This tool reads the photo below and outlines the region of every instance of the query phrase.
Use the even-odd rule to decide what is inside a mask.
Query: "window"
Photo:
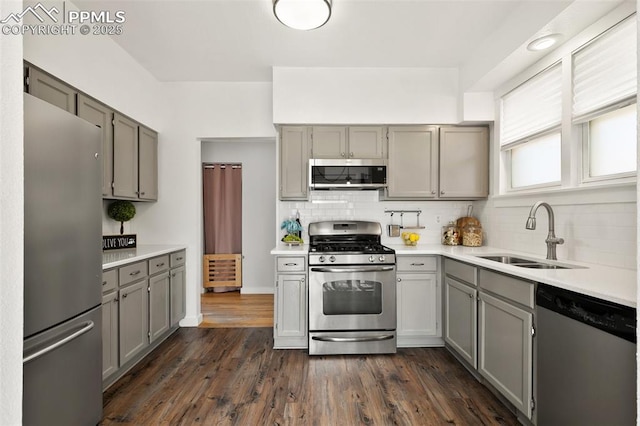
[[[554,188],[563,189],[614,183],[634,182],[637,168],[637,23],[634,13],[580,46],[574,45],[576,50],[552,53],[540,63],[547,67],[501,96],[499,105],[500,127],[497,133],[500,141],[500,192],[535,191]]]
[[[561,142],[560,126],[562,115],[562,68],[560,62],[530,79],[503,97],[501,104],[501,149],[509,164],[509,189],[515,190],[533,186],[545,186],[560,184]]]
[[[637,163],[637,112],[636,103],[600,116],[588,122],[587,149],[586,157],[587,165],[584,178],[586,180],[622,174],[628,175],[636,171]]]
[[[583,182],[629,176],[635,173],[637,154],[637,133],[636,126],[637,118],[636,103],[637,84],[636,41],[636,19],[630,18],[618,24],[576,52],[572,59],[572,71],[573,91],[572,108],[573,122],[583,127]]]
[[[554,133],[530,140],[525,144],[515,147],[510,150],[511,160],[511,189],[518,189],[552,183],[559,183],[561,179],[561,163],[560,159],[561,141],[561,137],[559,132]]]

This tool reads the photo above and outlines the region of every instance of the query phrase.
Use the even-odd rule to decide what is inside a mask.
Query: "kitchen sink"
[[[535,269],[567,269],[584,268],[581,266],[568,265],[562,264],[548,263],[543,261],[528,259],[506,255],[485,255],[483,256],[476,256],[476,257],[501,263],[524,268]]]

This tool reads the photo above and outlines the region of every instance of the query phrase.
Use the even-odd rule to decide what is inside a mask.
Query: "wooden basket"
[[[203,288],[226,287],[242,287],[242,272],[241,264],[242,254],[211,254],[203,256]]]

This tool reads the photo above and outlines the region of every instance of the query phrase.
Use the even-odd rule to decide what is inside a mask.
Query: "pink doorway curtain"
[[[242,250],[242,169],[240,164],[228,164],[216,163],[214,164],[203,164],[203,201],[205,254],[241,254]],[[236,291],[239,287],[218,287],[213,291]]]

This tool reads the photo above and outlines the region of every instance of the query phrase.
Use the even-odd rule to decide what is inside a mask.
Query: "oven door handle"
[[[313,272],[339,273],[364,272],[380,272],[391,271],[395,270],[395,266],[380,266],[376,267],[353,267],[335,268],[315,267],[309,268]]]
[[[348,337],[326,336],[312,336],[313,341],[314,340],[326,342],[361,342],[380,341],[389,340],[394,338],[394,334],[383,334],[385,335],[371,336]]]

